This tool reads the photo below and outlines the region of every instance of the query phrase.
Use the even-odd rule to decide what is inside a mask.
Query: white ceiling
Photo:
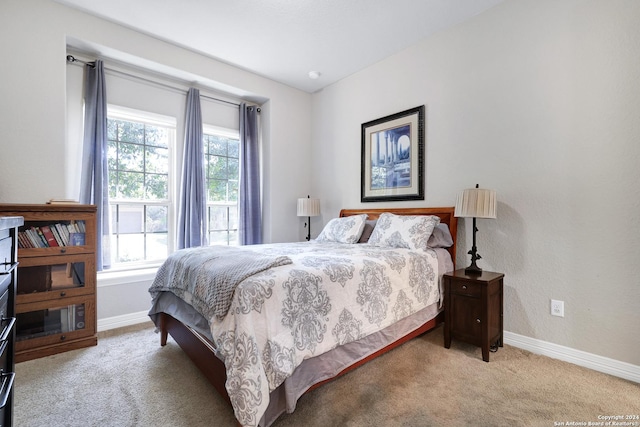
[[[441,30],[467,20],[505,0],[241,0],[54,0],[61,3],[203,54],[271,79],[308,92],[314,92],[400,51]],[[316,80],[309,78],[310,70],[322,73]]]

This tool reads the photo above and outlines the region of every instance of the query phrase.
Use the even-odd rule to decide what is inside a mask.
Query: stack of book
[[[19,231],[18,236],[19,248],[41,248],[65,246],[80,246],[85,244],[85,225],[84,221],[73,221],[69,223],[58,223],[39,226],[35,226]]]
[[[18,321],[21,326],[17,328],[16,334],[16,340],[19,341],[62,333],[72,332],[76,330],[81,330],[85,328],[85,308],[84,304],[77,304],[55,309],[50,309],[25,313],[21,313],[17,315]]]

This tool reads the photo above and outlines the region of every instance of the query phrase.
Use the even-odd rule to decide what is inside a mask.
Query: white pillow
[[[357,243],[362,233],[367,215],[362,213],[361,215],[357,215],[340,218],[334,218],[328,222],[316,240],[320,242],[329,242],[348,243],[350,244]]]
[[[405,248],[413,250],[419,249],[426,250],[428,240],[434,229],[440,223],[440,217],[429,215],[397,215],[389,213],[383,213],[379,217],[375,227],[367,243],[375,246],[399,248]]]
[[[439,223],[434,229],[431,235],[428,240],[427,245],[430,248],[448,248],[453,246],[453,239],[447,224],[445,223]]]

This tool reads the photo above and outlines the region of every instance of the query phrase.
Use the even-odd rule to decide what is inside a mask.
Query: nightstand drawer
[[[479,283],[459,281],[457,280],[451,280],[451,293],[459,295],[464,295],[474,297],[481,297],[481,286]]]

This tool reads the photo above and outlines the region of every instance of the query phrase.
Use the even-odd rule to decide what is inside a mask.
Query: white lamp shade
[[[497,202],[496,191],[492,190],[476,188],[464,189],[457,198],[454,215],[458,217],[492,218],[496,218]]]
[[[302,216],[311,217],[320,215],[320,200],[316,198],[299,198],[297,205],[297,216]]]

